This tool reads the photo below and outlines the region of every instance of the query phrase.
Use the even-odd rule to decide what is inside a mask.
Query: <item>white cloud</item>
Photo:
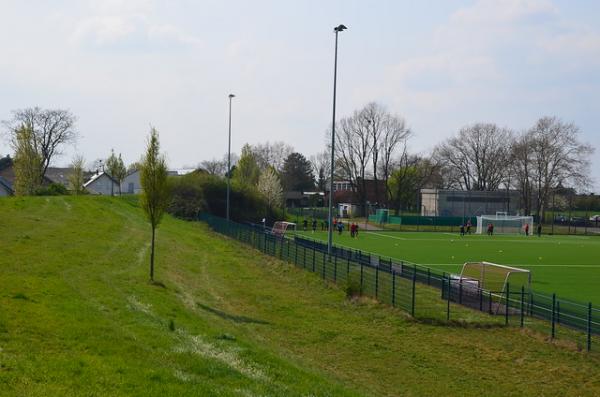
[[[172,24],[161,22],[160,18],[156,16],[155,8],[152,1],[147,0],[110,0],[106,1],[94,1],[90,3],[88,14],[76,22],[75,28],[71,35],[71,42],[77,45],[85,46],[89,44],[99,47],[105,47],[125,45],[129,48],[173,44],[197,46],[203,43],[201,39],[184,31],[180,28]]]

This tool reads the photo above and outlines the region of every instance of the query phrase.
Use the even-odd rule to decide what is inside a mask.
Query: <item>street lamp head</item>
[[[233,98],[236,96],[233,94],[229,94],[228,98],[229,96],[229,98]]]
[[[340,25],[334,28],[335,33],[336,32],[340,32],[347,29],[347,27],[345,25],[341,24]]]

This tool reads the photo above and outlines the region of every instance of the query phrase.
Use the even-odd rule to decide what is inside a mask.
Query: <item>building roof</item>
[[[10,194],[14,194],[14,189],[13,191],[12,185],[9,181],[1,176],[0,177],[0,185],[4,187]]]
[[[103,176],[105,176],[110,179],[113,183],[118,185],[118,182],[112,178],[109,174],[104,172],[100,172],[100,173],[94,175],[86,182],[85,182],[83,186],[86,187],[93,183],[93,182],[97,180]]]

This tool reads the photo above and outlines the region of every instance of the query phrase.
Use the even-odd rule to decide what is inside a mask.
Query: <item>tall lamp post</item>
[[[232,99],[236,96],[233,94],[229,94],[229,115],[228,138],[228,149],[227,172],[227,186],[226,209],[226,218],[229,223],[230,217],[230,191],[231,169],[231,119]]]
[[[338,33],[348,28],[342,24],[334,28],[335,38],[334,72],[333,97],[333,110],[332,125],[331,148],[331,161],[330,178],[328,222],[328,255],[331,256],[332,252],[333,228],[333,213],[332,209],[333,205],[334,183],[335,152],[335,122],[336,118],[335,114],[336,110],[336,95],[337,73],[337,60],[338,38]]]

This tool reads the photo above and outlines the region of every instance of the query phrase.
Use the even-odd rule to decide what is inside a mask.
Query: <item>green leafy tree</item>
[[[255,155],[250,147],[247,143],[242,149],[241,156],[233,173],[233,179],[241,185],[252,186],[256,186],[258,182],[260,174],[260,170]]]
[[[122,159],[121,154],[117,157],[115,154],[113,149],[111,149],[111,154],[106,161],[106,167],[108,172],[113,179],[118,182],[119,190],[119,195],[121,195],[121,183],[127,174],[127,170]],[[111,195],[114,194],[113,190],[113,186],[111,183]]]
[[[141,164],[140,173],[140,180],[143,191],[141,198],[141,205],[151,225],[152,232],[151,243],[150,270],[150,280],[154,282],[155,233],[164,213],[169,204],[170,198],[170,190],[167,181],[167,169],[165,157],[160,154],[160,149],[158,132],[155,128],[151,128],[145,155]]]
[[[83,186],[84,182],[84,171],[85,161],[82,155],[78,155],[73,158],[71,165],[72,171],[68,178],[70,187],[74,195],[78,195],[83,194],[85,190]]]
[[[35,139],[32,128],[24,124],[15,133],[13,141],[13,145],[15,150],[14,164],[15,180],[15,195],[33,195],[41,185],[41,181],[40,168],[42,163],[42,159],[35,147]]]
[[[294,152],[287,157],[283,165],[282,178],[284,185],[284,189],[287,191],[304,191],[311,190],[315,187],[313,170],[310,162],[300,153]]]

